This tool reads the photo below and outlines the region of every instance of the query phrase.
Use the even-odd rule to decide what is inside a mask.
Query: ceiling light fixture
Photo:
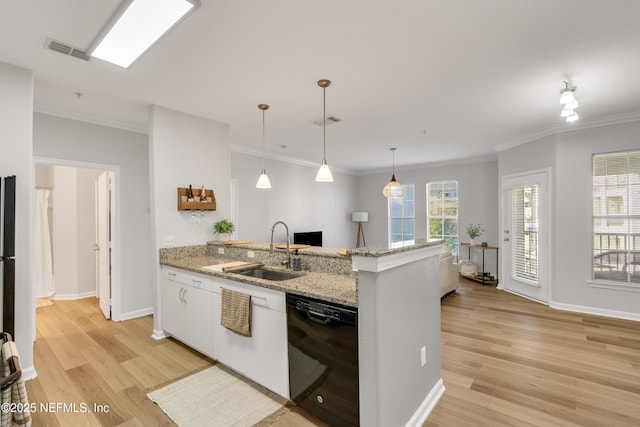
[[[397,197],[404,197],[404,189],[403,185],[399,183],[396,179],[395,174],[395,154],[396,148],[390,148],[393,154],[393,163],[392,176],[390,182],[383,188],[383,193],[386,198]]]
[[[265,134],[265,110],[269,109],[269,105],[265,104],[259,104],[258,107],[262,112],[262,132],[263,148],[262,167],[262,171],[256,184],[256,188],[266,189],[271,188],[271,184],[265,169],[265,155],[266,151]]]
[[[561,117],[565,117],[567,122],[573,122],[578,120],[579,116],[575,110],[579,105],[575,97],[576,86],[571,86],[568,82],[564,81],[566,87],[560,90],[560,102],[563,106],[563,109],[561,111]]]
[[[333,182],[333,178],[330,170],[327,163],[326,158],[326,92],[326,88],[331,84],[331,80],[321,79],[317,83],[323,90],[323,158],[322,163],[318,171],[316,176],[315,181],[320,182]]]
[[[93,43],[89,50],[90,55],[111,63],[127,68],[143,54],[153,46],[158,40],[196,8],[200,6],[200,0],[124,0],[115,13]]]

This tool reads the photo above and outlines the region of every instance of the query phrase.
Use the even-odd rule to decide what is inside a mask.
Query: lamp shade
[[[368,212],[353,212],[352,215],[352,222],[368,222]]]
[[[561,93],[560,100],[560,104],[567,104],[571,103],[575,101],[574,92],[572,89],[568,88]]]
[[[403,185],[398,182],[395,178],[395,175],[393,175],[391,181],[385,186],[383,190],[383,194],[386,198],[390,198],[403,197],[404,195],[404,189]]]
[[[256,185],[256,188],[268,189],[271,188],[271,184],[265,169],[263,169],[259,178]]]

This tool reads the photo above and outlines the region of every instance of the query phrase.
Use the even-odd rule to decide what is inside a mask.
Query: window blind
[[[640,284],[640,151],[593,155],[593,202],[592,206],[593,216],[593,279],[608,281]]]
[[[539,227],[538,202],[539,185],[534,185],[513,189],[512,192],[512,210],[513,214],[512,233],[512,247],[511,272],[512,278],[527,283],[531,285],[538,286],[538,231]]]

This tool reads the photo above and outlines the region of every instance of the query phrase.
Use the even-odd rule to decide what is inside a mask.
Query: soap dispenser
[[[297,249],[295,249],[293,261],[293,270],[296,271],[301,271],[302,268],[301,259],[298,255],[299,255],[299,250]]]

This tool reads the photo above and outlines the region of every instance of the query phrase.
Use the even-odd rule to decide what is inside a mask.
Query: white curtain
[[[36,248],[36,298],[44,298],[52,296],[55,292],[53,280],[51,242],[48,215],[49,197],[50,191],[46,189],[36,189],[36,222],[35,226]]]

